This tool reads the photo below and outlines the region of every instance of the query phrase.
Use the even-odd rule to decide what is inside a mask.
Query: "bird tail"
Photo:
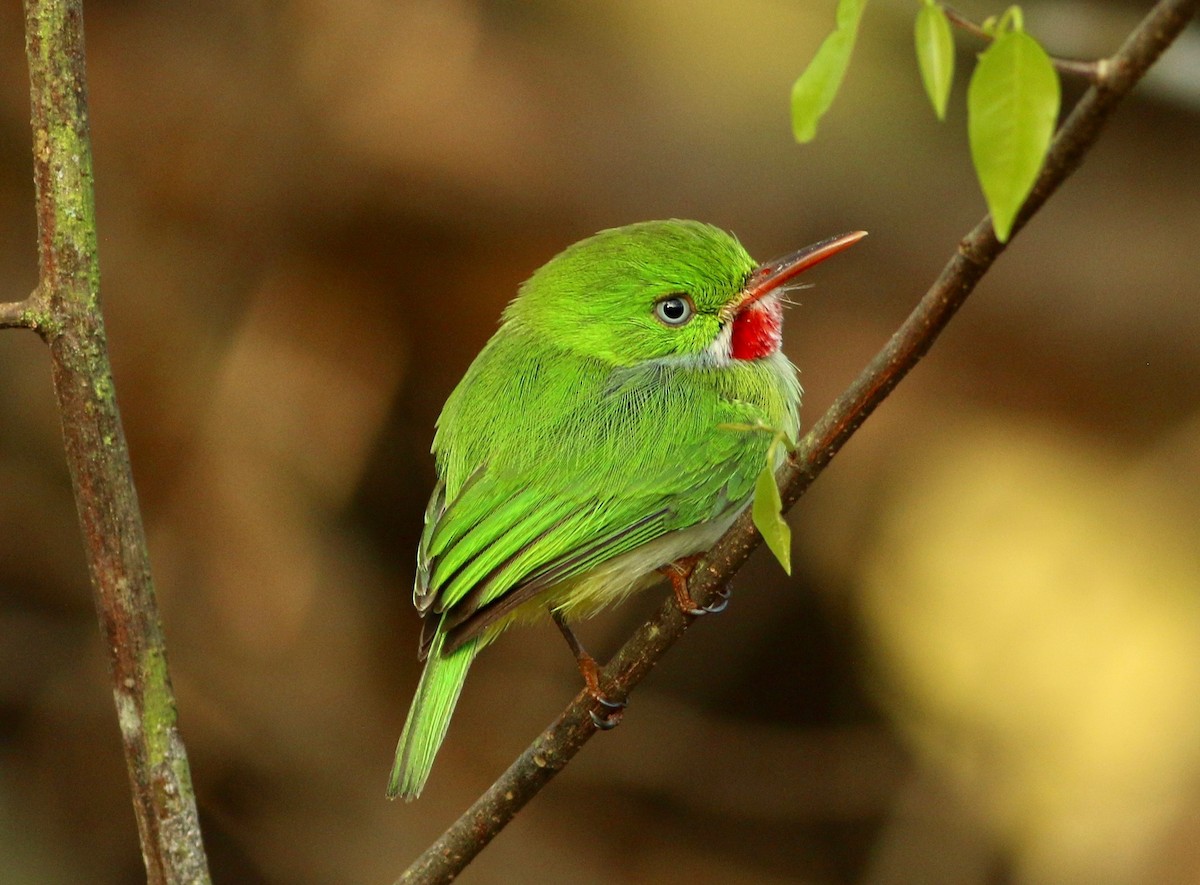
[[[444,634],[439,628],[429,649],[425,666],[403,730],[398,742],[395,759],[389,779],[387,794],[390,799],[401,795],[408,802],[419,796],[428,778],[436,755],[445,737],[450,719],[460,694],[470,666],[479,649],[479,638],[473,639],[447,655],[442,655]]]

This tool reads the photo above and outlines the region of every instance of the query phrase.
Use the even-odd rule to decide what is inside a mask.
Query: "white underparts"
[[[719,367],[728,366],[732,360],[732,338],[733,324],[730,320],[722,325],[717,336],[703,353],[706,363]]]

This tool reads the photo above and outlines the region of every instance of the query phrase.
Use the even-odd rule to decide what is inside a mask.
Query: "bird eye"
[[[669,326],[681,326],[690,320],[694,312],[693,303],[685,296],[671,296],[657,302],[654,307],[654,313],[659,320]]]

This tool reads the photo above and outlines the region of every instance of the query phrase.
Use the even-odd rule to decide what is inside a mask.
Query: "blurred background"
[[[980,44],[961,36],[960,70],[947,124],[932,119],[912,58],[913,2],[872,2],[844,90],[812,146],[790,139],[789,87],[833,23],[833,2],[281,0],[277,2],[93,0],[87,4],[87,42],[105,306],[116,379],[150,540],[180,710],[214,876],[220,883],[390,883],[507,765],[579,690],[574,661],[552,626],[506,635],[475,666],[426,794],[412,806],[384,801],[385,777],[418,673],[411,587],[415,543],[434,472],[428,451],[437,412],[525,276],[562,247],[601,228],[654,217],[696,217],[729,229],[761,260],[848,229],[868,228],[870,240],[812,273],[787,321],[785,349],[802,369],[809,426],[904,318],[983,210],[969,165],[963,108],[967,68]],[[796,573],[789,581],[761,551],[738,577],[727,613],[700,621],[635,694],[621,727],[598,738],[462,876],[463,883],[1200,883],[1200,34],[1195,25],[1121,110],[1085,166],[1015,242],[935,347],[793,511]],[[115,717],[63,459],[45,349],[31,333],[0,334],[0,882],[144,882]],[[0,5],[0,300],[22,298],[36,282],[36,244],[21,11]],[[1092,58],[1112,52],[1150,3],[1029,3],[1026,25],[1058,55]],[[666,593],[660,589],[583,628],[592,651],[606,657]],[[960,8],[977,21],[1003,7],[965,0]]]

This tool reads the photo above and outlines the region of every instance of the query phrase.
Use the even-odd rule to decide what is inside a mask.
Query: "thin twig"
[[[25,0],[26,49],[30,78],[40,269],[39,289],[33,300],[14,313],[47,339],[69,467],[97,609],[110,659],[110,672],[147,876],[150,883],[207,883],[209,879],[187,759],[176,721],[176,706],[168,674],[165,645],[155,599],[144,532],[116,400],[100,305],[92,162],[88,118],[81,0]]]
[[[15,328],[31,328],[30,313],[30,303],[27,299],[17,302],[0,303],[0,329]]]
[[[780,474],[785,510],[794,504],[862,423],[921,358],[1005,247],[995,239],[990,219],[986,217],[965,237],[937,280],[888,343],[808,433]],[[567,764],[596,730],[589,713],[596,702],[582,690],[553,724],[500,777],[399,879],[397,885],[444,883],[452,881],[542,787]],[[1056,136],[1039,180],[1013,226],[1014,235],[1079,165],[1117,105],[1195,14],[1200,0],[1160,0],[1106,65],[1107,77],[1084,94]],[[606,697],[622,701],[687,629],[690,621],[669,597],[646,623],[639,627],[601,674],[601,689]],[[698,605],[710,605],[761,540],[748,513],[743,513],[694,573],[688,591]]]
[[[48,342],[53,338],[58,328],[43,288],[39,285],[29,296],[22,301],[0,304],[0,329],[11,328],[21,328],[33,330]]]
[[[942,4],[942,9],[949,21],[962,30],[984,40],[991,41],[994,37],[989,32],[954,8],[946,4]]]
[[[1051,56],[1050,59],[1055,68],[1061,73],[1080,77],[1094,84],[1100,82],[1104,74],[1104,61],[1085,61]],[[942,8],[948,20],[963,31],[990,42],[995,36],[949,5],[942,4]]]

